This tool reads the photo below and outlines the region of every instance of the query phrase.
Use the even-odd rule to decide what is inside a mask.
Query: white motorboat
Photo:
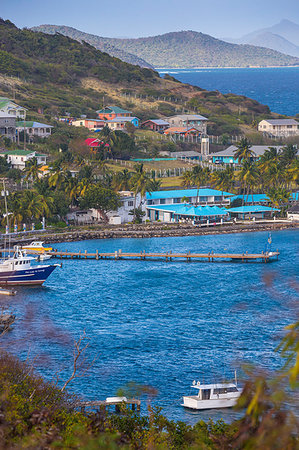
[[[202,384],[199,382],[193,381],[191,388],[196,390],[199,392],[195,395],[183,396],[183,402],[182,406],[192,409],[197,410],[209,409],[222,408],[229,408],[235,406],[240,396],[242,391],[237,387],[237,383],[224,383],[206,384]]]

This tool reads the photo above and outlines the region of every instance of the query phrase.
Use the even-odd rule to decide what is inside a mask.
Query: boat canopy
[[[231,388],[236,387],[236,384],[234,383],[216,383],[214,384],[196,384],[191,386],[192,388],[199,389],[212,389],[227,388]]]

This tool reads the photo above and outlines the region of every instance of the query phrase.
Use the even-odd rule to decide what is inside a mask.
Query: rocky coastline
[[[212,235],[264,231],[274,231],[299,228],[299,222],[278,222],[238,224],[224,225],[205,227],[195,227],[190,224],[149,224],[113,226],[83,227],[65,230],[48,230],[45,232],[28,233],[12,237],[11,244],[16,245],[31,242],[34,240],[41,240],[51,244],[96,239],[140,238],[165,237],[192,236],[201,235]]]

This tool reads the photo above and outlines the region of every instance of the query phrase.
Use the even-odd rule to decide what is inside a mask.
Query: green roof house
[[[30,160],[31,159],[35,158],[37,159],[37,163],[38,165],[42,164],[45,165],[47,160],[47,155],[36,153],[38,152],[27,150],[13,150],[9,151],[1,152],[0,156],[6,156],[7,160],[11,165],[12,168],[16,168],[22,170],[26,167],[26,162]]]
[[[131,117],[132,113],[132,112],[121,108],[117,106],[108,106],[100,110],[96,111],[100,120],[112,120],[116,118],[117,117]]]
[[[26,114],[27,109],[21,106],[20,106],[13,101],[8,98],[4,97],[0,97],[0,112],[7,114],[9,117],[13,117],[17,118],[24,119]]]
[[[24,130],[24,126],[25,126],[26,132],[29,137],[29,140],[34,137],[37,136],[43,138],[47,137],[51,135],[51,129],[54,128],[50,125],[45,124],[33,121],[21,121],[17,121],[16,124],[17,131],[20,132]]]

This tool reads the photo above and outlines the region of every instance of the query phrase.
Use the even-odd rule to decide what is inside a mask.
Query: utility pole
[[[26,150],[26,112],[24,109],[24,150]]]

